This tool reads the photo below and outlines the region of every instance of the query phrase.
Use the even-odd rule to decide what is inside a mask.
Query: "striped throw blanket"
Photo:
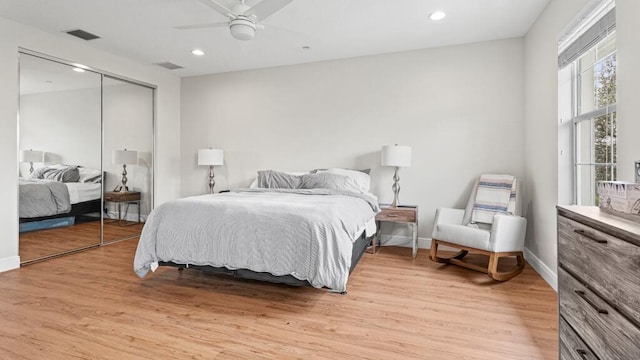
[[[480,177],[471,218],[471,223],[483,223],[492,224],[494,215],[499,214],[513,214],[515,210],[516,178],[510,175],[485,174]]]

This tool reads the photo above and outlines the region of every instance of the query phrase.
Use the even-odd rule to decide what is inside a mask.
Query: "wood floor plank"
[[[426,250],[413,259],[408,248],[385,247],[376,254],[366,254],[350,277],[347,296],[308,287],[296,287],[210,275],[192,270],[180,272],[173,268],[162,268],[141,280],[131,271],[137,240],[133,239],[23,267],[0,275],[0,319],[0,359],[147,359],[152,358],[179,359],[296,359],[557,359],[557,295],[527,264],[523,273],[508,282],[494,282],[485,275],[450,265],[437,264],[428,260]]]
[[[19,242],[19,255],[22,262],[30,261],[78,249],[99,245],[101,240],[100,237],[100,220],[79,222],[70,226],[26,232],[20,233]],[[103,228],[103,237],[105,243],[139,236],[144,224],[125,221],[120,222],[111,220],[105,220]]]

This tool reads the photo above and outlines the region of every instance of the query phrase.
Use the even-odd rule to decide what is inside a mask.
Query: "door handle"
[[[581,229],[575,229],[574,232],[591,240],[597,243],[602,244],[607,244],[607,240],[603,239],[601,239],[590,233],[585,230]]]

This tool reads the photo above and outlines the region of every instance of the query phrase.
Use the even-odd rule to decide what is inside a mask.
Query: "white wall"
[[[558,198],[558,144],[558,78],[557,57],[558,53],[557,36],[582,8],[588,0],[552,0],[547,6],[525,37],[525,110],[526,114],[525,133],[527,198],[528,198],[527,209],[528,226],[525,246],[531,255],[540,260],[538,271],[553,285],[556,281],[557,246],[556,241],[556,206]]]
[[[21,150],[31,149],[45,151],[45,163],[79,165],[90,168],[101,169],[101,117],[100,112],[101,96],[99,88],[81,89],[38,93],[22,95],[20,101],[19,145]],[[29,163],[20,163],[21,177],[28,174]],[[101,80],[96,76],[97,86]],[[43,166],[34,164],[34,168]]]
[[[640,160],[640,118],[638,114],[638,109],[633,106],[638,106],[638,94],[640,90],[640,42],[638,38],[640,31],[640,23],[637,19],[640,15],[640,1],[634,0],[616,0],[617,11],[616,38],[618,50],[617,57],[618,66],[617,71],[618,139],[618,179],[628,181],[634,181],[634,162]]]
[[[379,152],[382,145],[395,143],[413,146],[413,165],[400,170],[401,203],[419,205],[420,238],[430,238],[436,207],[465,205],[473,179],[483,172],[509,173],[524,176],[524,130],[523,43],[522,38],[299,65],[186,78],[182,82],[182,196],[207,193],[207,168],[197,166],[197,149],[211,146],[225,150],[225,165],[216,169],[216,190],[248,186],[258,170],[270,169],[296,171],[330,167],[372,168],[373,191],[381,202],[391,202],[392,168],[380,168]]]
[[[0,168],[5,169],[0,176],[0,188],[3,189],[0,210],[0,270],[10,269],[18,265],[18,225],[17,180],[18,168],[17,135],[18,77],[18,48],[22,47],[86,65],[158,86],[156,108],[156,205],[179,196],[180,186],[179,166],[180,136],[180,79],[161,69],[150,65],[140,64],[93,48],[81,40],[68,38],[63,35],[57,36],[51,35],[0,17],[0,107]]]
[[[557,245],[556,210],[555,206],[558,201],[558,149],[557,145],[558,133],[558,101],[557,36],[561,31],[580,11],[589,0],[552,0],[525,37],[525,56],[526,164],[529,204],[528,218],[529,222],[526,245],[530,255],[538,259],[538,270],[552,285],[556,283]],[[637,93],[640,82],[640,69],[635,65],[640,63],[640,44],[637,39],[640,29],[637,17],[640,13],[640,2],[633,0],[616,0],[617,25],[617,41],[618,141],[619,179],[633,181],[633,162],[640,159],[640,142],[636,139],[640,131],[640,122],[633,107],[637,102]]]

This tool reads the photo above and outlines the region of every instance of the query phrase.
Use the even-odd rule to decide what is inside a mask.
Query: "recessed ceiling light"
[[[302,49],[305,50],[310,50],[310,47],[308,46],[303,46]]]
[[[81,73],[85,72],[85,70],[81,68],[77,67],[75,67],[74,66],[73,71]]]
[[[198,56],[202,56],[204,55],[204,51],[200,49],[195,49],[191,51],[192,54]]]
[[[444,12],[440,11],[438,11],[431,13],[429,16],[430,19],[435,21],[440,20],[444,18],[445,18],[446,14]]]

